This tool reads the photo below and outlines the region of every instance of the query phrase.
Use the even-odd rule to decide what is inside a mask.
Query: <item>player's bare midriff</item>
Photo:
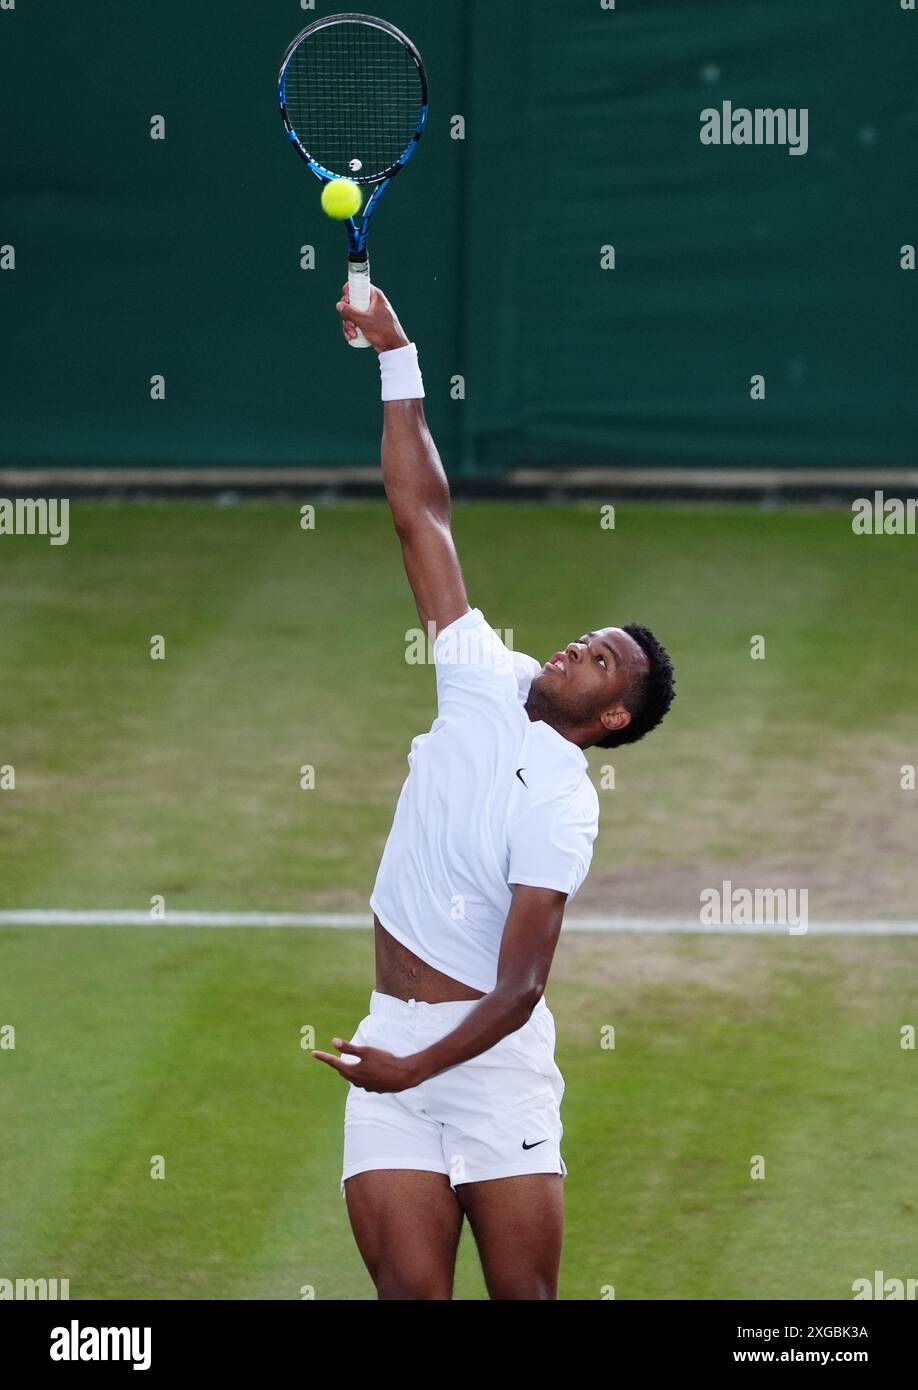
[[[374,915],[376,966],[376,988],[378,992],[406,1000],[414,999],[420,1002],[434,1003],[483,998],[484,992],[472,988],[435,969],[417,956],[390,934]]]

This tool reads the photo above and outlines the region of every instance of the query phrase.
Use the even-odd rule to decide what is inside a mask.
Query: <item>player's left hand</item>
[[[328,1064],[353,1085],[371,1092],[396,1092],[410,1089],[420,1083],[411,1057],[399,1057],[383,1049],[355,1044],[335,1037],[332,1042],[339,1052],[354,1057],[353,1061],[320,1051],[313,1051],[313,1057]]]

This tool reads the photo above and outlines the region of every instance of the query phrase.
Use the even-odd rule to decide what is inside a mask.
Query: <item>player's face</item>
[[[605,691],[613,700],[622,694],[627,684],[627,673],[632,656],[629,648],[636,645],[630,637],[620,629],[609,628],[587,633],[554,654],[542,669],[542,674],[555,680],[578,698]]]
[[[632,675],[646,666],[646,658],[638,643],[620,628],[612,627],[586,633],[553,655],[532,683],[538,705],[569,725],[584,725],[597,718],[603,710],[621,707]]]

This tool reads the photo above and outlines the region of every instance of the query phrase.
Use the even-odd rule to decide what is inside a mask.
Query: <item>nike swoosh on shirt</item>
[[[547,1138],[530,1144],[525,1141],[522,1142],[522,1149],[527,1150],[536,1147],[542,1143],[547,1142]]]
[[[516,770],[516,775],[524,786],[528,788],[526,783],[521,774],[526,769],[522,768]]]

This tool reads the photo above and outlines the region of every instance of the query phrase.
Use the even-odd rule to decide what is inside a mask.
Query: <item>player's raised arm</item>
[[[345,337],[351,340],[358,326],[379,354],[383,386],[384,418],[381,455],[384,486],[401,546],[405,567],[423,625],[433,623],[435,634],[469,610],[465,586],[451,531],[449,485],[427,423],[423,407],[423,390],[415,346],[410,343],[384,293],[374,287],[369,308],[365,312],[351,308],[346,285],[338,307]]]

